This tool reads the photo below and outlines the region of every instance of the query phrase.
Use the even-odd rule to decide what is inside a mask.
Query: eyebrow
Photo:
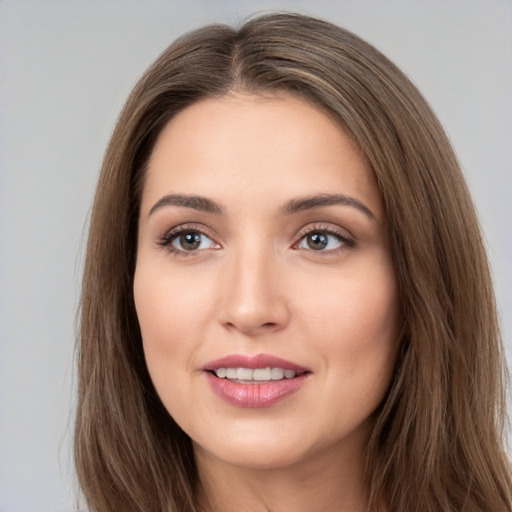
[[[368,207],[358,200],[352,197],[340,194],[317,194],[319,195],[308,196],[292,199],[281,209],[281,215],[284,216],[307,210],[312,209],[335,205],[348,206],[355,208],[362,212],[371,219],[375,219],[375,215]],[[155,211],[165,206],[176,206],[189,208],[208,213],[219,215],[224,215],[225,211],[219,204],[212,200],[202,196],[179,194],[169,194],[159,199],[152,207],[149,212],[148,216],[152,215]]]
[[[281,215],[288,215],[311,209],[335,205],[348,206],[353,207],[364,213],[364,214],[371,219],[375,219],[375,215],[368,207],[358,200],[352,197],[340,194],[320,194],[318,195],[308,196],[291,200],[285,205],[281,211]]]
[[[169,194],[159,199],[152,207],[149,212],[148,216],[152,215],[157,210],[165,206],[176,206],[189,208],[209,213],[220,215],[224,215],[224,210],[215,202],[207,198],[200,196],[195,196],[180,194]]]

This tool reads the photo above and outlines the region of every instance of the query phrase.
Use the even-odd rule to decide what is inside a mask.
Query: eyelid
[[[178,249],[173,246],[172,243],[180,234],[190,232],[198,233],[208,238],[216,245],[215,249],[221,248],[221,244],[216,239],[217,237],[210,232],[210,230],[203,225],[195,223],[183,223],[166,230],[165,232],[158,237],[156,242],[158,246],[165,248],[176,255],[189,255],[204,251],[205,249],[187,251]]]
[[[200,249],[187,251],[175,248],[172,243],[180,234],[188,232],[196,232],[210,239],[216,246],[212,249],[219,249],[223,247],[217,240],[217,236],[211,233],[210,229],[203,225],[192,222],[188,222],[174,226],[166,231],[158,237],[156,243],[159,247],[164,248],[175,255],[192,255],[206,250]],[[313,251],[322,254],[332,254],[346,249],[355,247],[356,243],[355,237],[347,230],[338,225],[324,222],[315,222],[307,225],[300,230],[295,237],[296,241],[293,243],[292,248],[297,249],[303,238],[309,234],[317,232],[324,233],[338,238],[342,244],[339,248],[323,251]]]
[[[335,224],[320,222],[309,224],[301,229],[296,236],[297,241],[292,245],[295,249],[303,238],[309,234],[317,232],[325,233],[337,237],[343,244],[340,248],[326,251],[318,251],[318,253],[331,253],[348,248],[353,248],[356,244],[356,239],[349,231]]]

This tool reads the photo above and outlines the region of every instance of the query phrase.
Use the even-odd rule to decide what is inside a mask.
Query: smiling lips
[[[231,405],[244,408],[257,408],[268,407],[281,400],[300,389],[311,372],[307,369],[285,360],[269,355],[261,354],[253,357],[234,355],[228,356],[208,363],[203,369],[212,389],[218,396]]]

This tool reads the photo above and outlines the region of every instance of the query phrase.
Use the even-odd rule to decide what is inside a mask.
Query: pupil
[[[312,249],[314,250],[318,250],[322,249],[326,247],[328,243],[328,239],[326,235],[321,233],[314,233],[309,235],[308,234],[307,242],[308,246]]]
[[[198,233],[188,233],[180,236],[180,240],[181,246],[185,249],[189,250],[193,250],[197,249],[200,245],[201,241],[201,235]]]

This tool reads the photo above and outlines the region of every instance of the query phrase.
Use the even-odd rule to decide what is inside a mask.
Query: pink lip
[[[209,384],[214,393],[229,404],[243,408],[261,408],[273,405],[298,391],[309,378],[309,370],[296,364],[271,355],[260,354],[255,356],[233,355],[227,356],[208,363],[203,369]],[[216,377],[211,371],[221,368],[241,368],[280,368],[293,370],[297,372],[304,372],[294,378],[253,384],[243,384]]]
[[[233,354],[217,359],[206,364],[203,369],[207,371],[215,370],[219,368],[246,368],[250,369],[263,368],[279,368],[293,370],[297,372],[303,372],[310,371],[309,369],[278,357],[266,354],[259,354],[254,356],[250,356]]]

